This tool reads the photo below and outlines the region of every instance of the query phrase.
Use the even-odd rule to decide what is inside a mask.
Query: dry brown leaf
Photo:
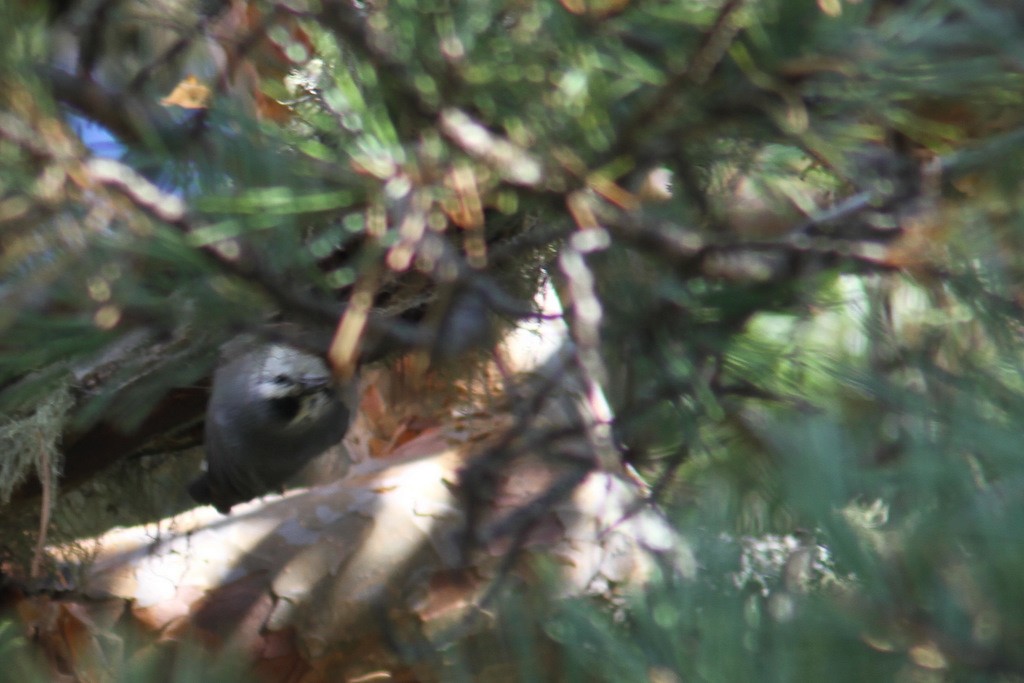
[[[200,82],[196,76],[190,74],[176,85],[169,95],[161,99],[161,104],[165,106],[177,106],[187,109],[204,109],[208,107],[212,97],[212,92],[210,88]]]

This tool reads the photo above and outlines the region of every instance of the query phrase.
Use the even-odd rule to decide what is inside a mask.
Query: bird
[[[339,387],[323,358],[282,343],[263,343],[238,351],[215,370],[210,399],[207,406],[204,431],[205,471],[188,486],[188,493],[200,504],[212,504],[221,514],[228,514],[232,506],[278,490],[310,461],[341,441],[348,429],[354,402],[354,379]]]

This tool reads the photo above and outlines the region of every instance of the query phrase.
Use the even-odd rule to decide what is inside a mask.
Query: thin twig
[[[619,128],[619,135],[606,158],[613,159],[637,148],[637,137],[643,132],[650,130],[657,120],[671,111],[670,103],[686,90],[682,87],[687,83],[702,84],[720,62],[740,29],[735,20],[735,13],[745,4],[745,0],[727,0],[721,7],[712,26],[706,31],[686,67],[675,74],[657,90],[647,103],[636,110]]]
[[[39,529],[30,567],[30,578],[35,579],[40,577],[50,521],[51,511],[53,503],[53,484],[49,453],[43,435],[39,433],[38,438],[39,456],[37,460],[37,471],[42,491],[42,499],[40,505]]]

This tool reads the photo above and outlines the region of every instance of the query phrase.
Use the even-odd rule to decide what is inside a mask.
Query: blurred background
[[[374,642],[389,654],[361,674],[340,674],[307,648],[295,656],[307,668],[260,672],[265,680],[852,681],[1016,681],[1024,677],[1024,465],[1022,338],[1024,318],[1024,9],[1005,0],[437,0],[9,0],[0,6],[0,572],[3,583],[0,653],[28,680],[250,680],[251,649],[215,664],[210,643],[75,612],[87,594],[54,552],[117,528],[156,523],[193,507],[183,487],[200,465],[203,412],[220,345],[242,334],[289,343],[326,358],[341,383],[363,376],[360,462],[387,457],[406,442],[468,415],[494,416],[478,449],[447,474],[467,531],[445,567],[474,574],[477,551],[511,567],[543,515],[578,494],[577,484],[600,472],[627,483],[632,497],[606,525],[641,515],[676,540],[654,547],[632,530],[629,554],[648,564],[640,579],[602,570],[615,591],[568,587],[538,549],[527,563],[541,594],[522,597],[499,569],[478,604],[496,633],[486,646],[466,638],[464,629],[381,628]],[[524,451],[560,476],[512,505],[508,524],[474,535],[477,508],[496,501],[498,473]],[[546,320],[562,324],[557,352],[518,383],[507,335]],[[133,656],[160,638],[177,644],[170,654]],[[551,396],[564,392],[569,419],[552,419]],[[360,649],[346,645],[331,656],[357,662]],[[550,539],[571,533],[564,524],[544,528]]]

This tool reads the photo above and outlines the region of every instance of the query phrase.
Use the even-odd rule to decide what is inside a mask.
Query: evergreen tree
[[[686,579],[672,562],[613,608],[582,598],[531,602],[495,599],[513,679],[592,680],[1015,680],[1024,675],[1024,498],[1019,416],[1024,409],[1021,215],[1024,10],[1006,0],[564,0],[556,2],[268,1],[14,0],[0,6],[0,397],[0,499],[6,505],[3,572],[14,586],[39,573],[39,516],[73,517],[49,532],[61,541],[171,514],[188,506],[183,484],[135,497],[147,452],[166,462],[179,444],[194,444],[219,346],[243,333],[290,342],[326,356],[339,376],[410,354],[456,378],[460,368],[479,367],[499,334],[537,315],[533,296],[549,280],[559,295],[573,342],[558,382],[575,382],[592,418],[566,428],[589,445],[586,468],[631,473],[649,486],[644,504],[668,519],[697,557],[697,579]],[[518,434],[554,463],[567,460],[560,434],[545,428],[536,394],[516,403]],[[437,676],[478,681],[470,644],[453,640]],[[469,510],[508,448],[494,447],[462,478]],[[105,513],[83,514],[72,495],[99,497]],[[569,494],[553,487],[540,502],[554,504]]]

